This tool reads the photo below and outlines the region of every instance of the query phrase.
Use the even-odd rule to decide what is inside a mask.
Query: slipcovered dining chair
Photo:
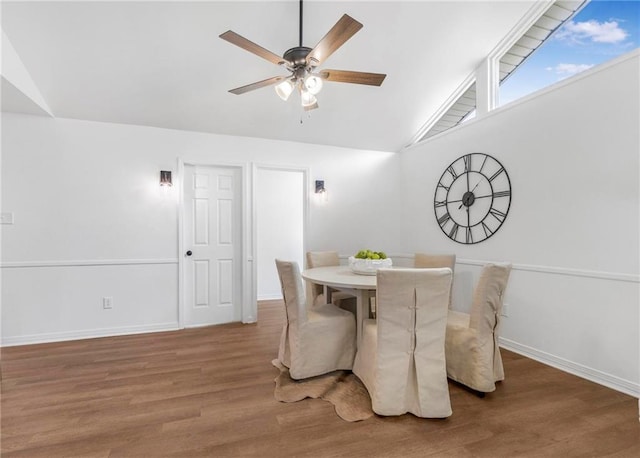
[[[377,295],[378,313],[377,320],[364,320],[362,341],[356,356],[353,371],[362,381],[371,396],[373,411],[381,415],[400,415],[410,412],[419,417],[434,418],[448,417],[452,413],[449,396],[444,347],[450,286],[452,274],[449,268],[433,269],[397,268],[377,270]]]
[[[311,268],[331,266],[339,266],[340,262],[338,252],[334,251],[310,251],[306,253],[307,268]],[[356,306],[356,300],[355,296],[349,294],[341,291],[335,291],[331,293],[332,299],[330,302],[355,314]],[[314,305],[327,303],[323,290],[324,286],[316,284],[311,282],[307,282],[311,304]]]
[[[292,379],[301,379],[311,377],[338,370],[352,370],[356,349],[356,324],[354,315],[331,304],[325,304],[307,308],[301,275],[297,263],[275,259],[284,299],[287,320],[282,330],[278,355],[279,361],[288,368]]]
[[[439,254],[441,255],[422,253],[415,253],[414,258],[414,266],[417,268],[441,268],[446,267],[450,268],[453,275],[455,272],[456,254]],[[452,280],[449,302],[449,307],[451,309],[453,288],[453,282]]]
[[[498,341],[503,298],[511,270],[511,264],[490,263],[483,267],[473,295],[473,300],[470,314],[452,310],[448,314],[445,350],[448,377],[482,394],[496,390],[495,382],[504,380],[504,371]]]

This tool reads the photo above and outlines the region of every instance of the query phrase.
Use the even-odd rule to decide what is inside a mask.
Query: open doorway
[[[305,233],[305,223],[307,211],[307,170],[302,169],[260,166],[256,167],[255,192],[256,218],[256,250],[257,300],[272,300],[283,298],[275,264],[275,258],[298,262],[301,271],[304,267]]]

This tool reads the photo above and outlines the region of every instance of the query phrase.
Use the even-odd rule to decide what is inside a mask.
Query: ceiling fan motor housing
[[[306,59],[307,55],[313,50],[311,48],[299,46],[289,49],[283,54],[283,58],[287,61],[293,63],[294,67],[305,66],[307,65]]]

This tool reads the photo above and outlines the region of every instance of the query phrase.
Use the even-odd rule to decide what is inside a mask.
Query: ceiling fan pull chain
[[[304,120],[305,114],[306,112],[307,118],[311,119],[311,115],[310,111],[305,110],[305,109],[302,105],[300,108],[300,124],[302,125],[304,124]]]

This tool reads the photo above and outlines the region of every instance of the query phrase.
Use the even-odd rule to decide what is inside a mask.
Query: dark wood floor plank
[[[496,390],[482,399],[454,382],[449,383],[453,415],[446,420],[427,420],[408,415],[396,417],[375,417],[351,424],[338,418],[331,403],[310,399],[294,403],[279,403],[273,398],[274,380],[279,371],[270,363],[276,356],[285,313],[281,301],[260,302],[258,323],[249,325],[235,324],[168,332],[2,348],[0,365],[2,377],[1,452],[3,457],[63,457],[251,456],[270,457],[290,456],[455,457],[581,457],[585,456],[640,457],[640,429],[637,399],[544,365],[514,353],[502,351],[507,378]]]

